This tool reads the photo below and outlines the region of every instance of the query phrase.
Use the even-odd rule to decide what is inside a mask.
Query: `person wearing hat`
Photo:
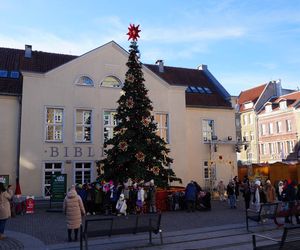
[[[123,215],[125,215],[126,217],[127,213],[127,206],[124,194],[122,192],[122,195],[121,193],[117,202],[116,207],[117,214],[118,216]]]
[[[271,181],[269,180],[266,181],[265,190],[267,202],[272,203],[276,201],[276,196],[275,189],[271,183]]]
[[[4,234],[5,226],[7,219],[11,217],[11,211],[10,202],[12,198],[13,194],[13,191],[11,186],[7,191],[3,183],[1,181],[0,186],[0,240],[2,240],[5,238]]]
[[[254,193],[253,198],[253,202],[255,206],[257,213],[260,209],[260,204],[262,203],[266,203],[266,196],[264,191],[261,186],[261,182],[260,180],[256,180],[255,183]]]
[[[68,231],[68,242],[72,241],[72,231],[74,230],[75,237],[74,240],[77,241],[78,237],[78,231],[82,222],[82,218],[85,214],[85,209],[81,198],[77,193],[75,189],[75,186],[73,185],[67,194],[67,195],[64,200],[63,206],[63,210],[66,216],[66,219]]]

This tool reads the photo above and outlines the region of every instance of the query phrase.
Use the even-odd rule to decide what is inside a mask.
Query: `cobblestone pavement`
[[[18,250],[24,249],[24,245],[19,241],[11,237],[7,237],[3,240],[1,240],[0,245],[0,250],[5,250],[9,249]]]
[[[188,213],[184,211],[163,212],[162,217],[162,229],[166,232],[214,226],[239,223],[244,223],[245,219],[244,202],[239,200],[237,209],[229,209],[227,202],[212,201],[212,211],[203,212],[199,211]],[[22,233],[30,235],[42,241],[45,245],[49,245],[67,242],[67,231],[64,213],[59,213],[47,212],[45,207],[36,209],[35,213],[16,217],[8,220],[6,228],[8,230]]]

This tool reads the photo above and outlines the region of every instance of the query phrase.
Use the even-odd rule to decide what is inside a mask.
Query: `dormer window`
[[[122,87],[122,85],[121,81],[117,78],[113,76],[108,76],[102,81],[101,86],[105,87],[118,88]]]
[[[89,86],[94,86],[94,82],[93,81],[90,77],[86,76],[82,76],[78,78],[76,82],[76,84],[80,85]]]
[[[272,112],[272,105],[271,104],[267,104],[265,107],[265,111],[268,112]]]
[[[253,102],[247,102],[249,103],[244,103],[244,107],[245,109],[249,109],[253,107]]]
[[[287,108],[287,104],[286,100],[282,100],[282,102],[281,100],[279,104],[280,110],[288,109]]]

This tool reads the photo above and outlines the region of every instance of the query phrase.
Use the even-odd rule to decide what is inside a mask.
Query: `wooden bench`
[[[80,229],[80,249],[83,250],[83,240],[85,243],[85,249],[88,250],[88,239],[90,238],[102,236],[108,236],[124,234],[134,234],[142,232],[149,232],[149,243],[152,244],[152,233],[160,234],[160,241],[163,245],[163,240],[161,226],[161,213],[156,214],[143,214],[139,215],[117,216],[113,217],[93,216],[88,216],[85,220],[83,225]]]
[[[283,231],[282,236],[278,238],[274,238],[263,235],[258,234],[254,234],[252,235],[252,239],[253,249],[256,250],[264,250],[283,249],[296,250],[300,249],[300,225],[289,225],[284,227]],[[258,236],[260,238],[269,240],[273,242],[273,244],[269,245],[267,245],[257,246],[257,240]]]
[[[259,211],[248,209],[246,211],[246,227],[248,232],[249,230],[249,220],[255,221],[258,222],[262,222],[267,219],[272,219],[273,221],[276,217],[276,215],[278,207],[278,203],[263,203],[259,205],[261,206],[260,207]]]

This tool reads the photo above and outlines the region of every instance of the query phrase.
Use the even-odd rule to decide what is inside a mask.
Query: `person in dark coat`
[[[236,208],[236,201],[235,190],[234,181],[232,180],[230,180],[229,184],[227,186],[227,194],[229,202],[230,208]]]
[[[297,197],[296,183],[295,181],[291,181],[289,180],[285,189],[283,190],[284,194],[284,201],[287,202],[288,202],[288,209],[291,210],[295,206],[295,202]],[[292,223],[292,220],[291,222],[289,216],[285,217],[285,223]],[[300,221],[298,216],[295,216],[298,224],[300,224]]]
[[[241,192],[242,192],[245,203],[245,208],[248,209],[250,208],[251,194],[251,192],[250,183],[247,175],[245,175],[241,187]]]
[[[191,181],[187,186],[185,190],[185,198],[187,206],[187,211],[190,212],[192,211],[193,212],[195,211],[195,207],[197,191],[196,186],[195,186],[193,181]]]

